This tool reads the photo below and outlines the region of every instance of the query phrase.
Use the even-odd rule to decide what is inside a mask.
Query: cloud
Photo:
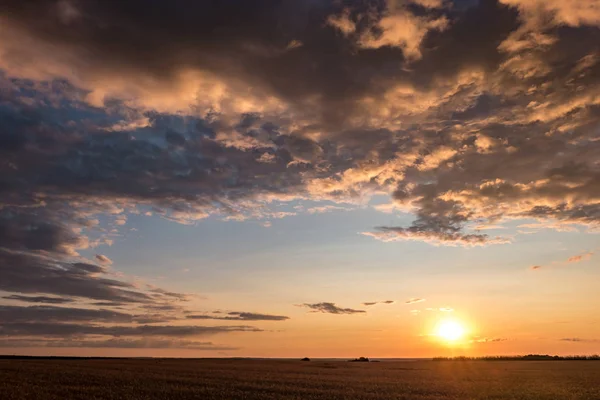
[[[112,263],[113,263],[111,259],[104,255],[98,254],[95,255],[96,260],[102,264],[107,265],[112,265]]]
[[[353,13],[347,8],[337,15],[330,15],[326,23],[350,39],[354,39],[357,46],[366,49],[376,49],[384,47],[395,47],[401,49],[404,57],[410,60],[420,59],[421,55],[420,48],[422,40],[429,31],[444,31],[448,25],[447,17],[425,17],[415,15],[406,7],[390,1],[390,7],[378,16],[372,12],[364,14]],[[439,5],[437,1],[425,1],[420,4],[426,7],[435,7]]]
[[[592,252],[589,252],[569,257],[566,262],[569,263],[578,263],[584,261],[586,261],[590,259],[594,253]]]
[[[200,336],[236,332],[258,332],[262,330],[249,326],[197,326],[175,325],[151,325],[129,326],[115,326],[44,322],[10,322],[0,324],[0,334],[7,336],[33,336],[56,337],[68,337],[86,335],[99,335],[120,337],[137,336],[151,337],[155,336],[164,337],[187,337]]]
[[[542,16],[546,18],[545,24],[578,26],[585,25],[596,26],[600,25],[600,10],[598,10],[597,3],[593,0],[570,1],[552,0],[500,0],[502,2],[519,8],[523,17],[533,24],[538,23]]]
[[[535,265],[531,266],[532,271],[533,270],[537,270],[542,268],[542,266],[538,265]]]
[[[594,339],[587,339],[575,337],[571,338],[563,338],[559,339],[560,341],[573,342],[584,342],[582,343],[596,342],[600,341],[600,340]]]
[[[47,221],[22,213],[15,214],[4,212],[0,214],[0,242],[4,248],[19,250],[28,250],[53,252],[62,255],[77,255],[77,248],[83,248],[87,247],[87,242],[86,238],[76,233],[65,224],[55,221]]]
[[[319,303],[313,303],[315,304],[305,303],[298,306],[308,308],[312,310],[311,312],[316,312],[334,314],[351,314],[366,313],[366,311],[357,309],[347,308],[342,308],[335,305],[335,303],[323,302]]]
[[[71,298],[58,297],[38,296],[9,295],[2,297],[4,299],[20,301],[30,303],[35,303],[56,304],[61,304],[74,302],[75,300]]]
[[[179,349],[200,350],[237,350],[238,348],[229,346],[219,345],[209,342],[204,342],[189,340],[156,339],[152,338],[136,339],[126,339],[115,338],[103,340],[38,340],[32,339],[4,340],[0,340],[0,348],[4,348],[17,347],[22,348],[26,347],[41,348],[107,348],[132,349],[136,348],[153,349],[171,349],[175,348]]]
[[[147,285],[148,289],[148,292],[150,292],[152,297],[159,300],[178,301],[188,301],[190,296],[186,294],[168,291],[164,289],[151,285]],[[165,305],[168,307],[171,305]]]
[[[307,208],[306,212],[310,214],[318,214],[336,211],[346,211],[349,209],[348,208],[330,205],[325,205],[327,206],[322,206]]]
[[[186,319],[198,319],[221,320],[244,321],[281,321],[288,320],[290,317],[285,316],[265,314],[246,312],[228,312],[226,316],[214,315],[186,315]]]
[[[477,337],[471,340],[470,341],[470,342],[475,343],[489,343],[506,341],[508,339],[504,338],[500,338],[492,337],[493,338],[485,337]]]
[[[4,165],[3,204],[65,212],[65,206],[92,209],[101,214],[110,202],[123,202],[124,209],[147,206],[158,216],[187,224],[215,214],[238,219],[273,217],[272,200],[310,199],[351,202],[374,191],[391,193],[398,208],[411,210],[417,218],[412,226],[386,227],[366,234],[385,241],[414,240],[440,245],[476,246],[509,242],[511,238],[490,236],[464,230],[470,223],[487,224],[507,218],[533,218],[596,225],[598,197],[593,189],[596,176],[593,160],[595,142],[589,130],[596,119],[594,37],[590,8],[514,0],[504,2],[484,1],[466,6],[429,1],[412,2],[383,2],[370,6],[361,2],[289,3],[265,12],[264,6],[238,6],[227,12],[214,5],[157,5],[166,17],[159,28],[152,12],[132,13],[130,8],[97,1],[78,3],[67,13],[51,7],[33,10],[11,1],[0,8],[0,16],[11,14],[3,28],[3,120],[10,129],[1,136],[10,161]],[[550,32],[520,33],[529,17],[546,10],[573,28],[571,36],[550,26]],[[74,253],[86,238],[68,231],[75,218],[64,218],[61,226],[47,214],[35,223],[52,223],[57,235],[66,235],[57,251]],[[524,36],[518,51],[499,46],[514,33]],[[109,25],[121,41],[109,40],[101,28]],[[125,32],[137,31],[147,40],[139,44]],[[42,12],[47,23],[42,33],[38,13]],[[164,43],[189,43],[185,50]],[[117,225],[127,218],[121,211],[115,219]],[[47,246],[30,239],[29,248]],[[11,249],[23,249],[23,243],[12,242]],[[215,37],[217,26],[229,34]],[[35,83],[30,91],[20,90],[31,81]],[[87,118],[59,118],[74,113]],[[45,139],[44,148],[30,145]],[[241,88],[254,87],[251,97]],[[547,85],[532,82],[542,76]],[[58,78],[61,85],[47,84]]]
[[[426,299],[422,298],[411,298],[404,303],[408,304],[412,304],[426,301]]]
[[[372,306],[378,304],[392,304],[396,302],[393,300],[385,300],[387,301],[369,302],[363,302],[362,305],[367,306]]]
[[[5,278],[0,281],[0,290],[24,293],[39,293],[87,298],[89,299],[113,301],[132,303],[144,303],[153,301],[152,297],[146,293],[138,291],[134,285],[121,281],[104,277],[106,270],[102,267],[97,265],[78,262],[64,262],[41,255],[9,251],[0,248],[0,274]]]
[[[31,306],[27,307],[9,306],[0,306],[0,320],[11,323],[24,322],[55,322],[78,321],[111,322],[132,322],[135,316],[111,310],[74,308],[47,306]]]
[[[464,234],[456,232],[441,232],[437,230],[423,230],[419,227],[401,228],[403,227],[379,227],[377,232],[363,232],[363,235],[369,236],[384,242],[403,241],[411,240],[412,241],[422,241],[431,243],[437,245],[462,246],[466,247],[483,246],[491,244],[506,244],[511,242],[507,239],[499,237],[491,238],[487,235],[483,234]]]
[[[406,11],[402,11],[382,17],[376,26],[378,33],[374,35],[370,32],[362,36],[359,40],[359,46],[366,48],[397,47],[401,49],[406,58],[413,60],[421,58],[421,54],[420,49],[422,40],[429,31],[444,31],[448,26],[448,20],[444,17],[430,19],[426,18],[418,17]]]

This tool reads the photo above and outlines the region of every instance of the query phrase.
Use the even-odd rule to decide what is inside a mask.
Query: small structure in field
[[[370,362],[369,358],[367,357],[358,357],[360,358],[356,358],[352,360],[348,360],[351,362]]]
[[[310,358],[306,357],[302,359],[300,360],[302,361],[311,361]]]

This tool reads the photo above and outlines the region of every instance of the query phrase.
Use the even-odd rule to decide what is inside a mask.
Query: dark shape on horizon
[[[356,358],[352,360],[349,360],[349,362],[370,362],[369,358],[367,357],[358,357],[360,358]]]
[[[311,359],[307,357],[303,358],[302,357],[301,361],[311,361]]]

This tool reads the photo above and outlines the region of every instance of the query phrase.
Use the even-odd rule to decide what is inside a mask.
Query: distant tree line
[[[516,356],[492,356],[470,357],[465,356],[449,357],[437,357],[433,358],[433,361],[549,361],[572,360],[596,360],[596,361],[600,360],[600,355],[574,355],[568,356],[529,354],[530,355]]]

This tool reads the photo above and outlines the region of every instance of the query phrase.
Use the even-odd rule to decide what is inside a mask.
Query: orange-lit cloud
[[[587,252],[579,255],[572,256],[567,259],[567,263],[576,263],[589,260],[592,256],[595,253],[591,252]]]

